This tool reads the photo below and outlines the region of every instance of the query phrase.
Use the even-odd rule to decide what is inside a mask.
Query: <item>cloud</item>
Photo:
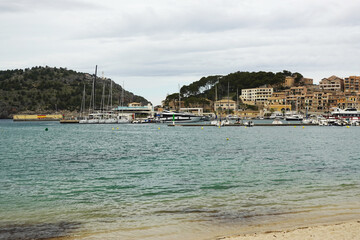
[[[85,1],[75,0],[18,0],[2,0],[0,3],[0,12],[7,13],[5,12],[12,13],[30,12],[53,11],[57,11],[55,12],[62,11],[85,11],[100,8],[100,6],[94,3],[90,3]]]
[[[0,4],[0,38],[1,54],[0,69],[24,68],[39,65],[65,67],[79,71],[92,73],[95,65],[108,76],[117,81],[128,79],[136,86],[142,86],[142,94],[152,96],[154,91],[161,95],[158,90],[150,90],[154,84],[164,91],[162,98],[172,89],[176,91],[178,84],[188,84],[190,80],[196,81],[202,76],[217,74],[226,74],[236,71],[281,71],[285,69],[300,72],[312,77],[320,79],[334,74],[344,78],[347,73],[359,76],[357,56],[360,52],[360,15],[356,12],[360,7],[360,2],[351,0],[338,1],[330,0],[241,0],[144,0],[128,1],[105,0],[101,1],[89,0],[85,1],[55,0],[2,0]],[[134,93],[138,94],[135,88]],[[319,75],[329,73],[324,76]]]

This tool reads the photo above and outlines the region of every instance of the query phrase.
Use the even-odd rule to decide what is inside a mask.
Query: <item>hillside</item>
[[[258,72],[237,72],[222,76],[218,75],[205,77],[188,85],[183,86],[180,90],[181,99],[185,102],[185,105],[196,104],[204,104],[208,100],[215,101],[215,87],[216,85],[218,99],[228,96],[228,85],[229,87],[229,95],[236,101],[237,92],[241,94],[241,89],[254,88],[266,85],[274,87],[276,89],[281,89],[287,75],[295,77],[295,81],[299,81],[303,76],[299,73],[292,73],[285,70],[282,72],[276,72],[278,73],[260,71]],[[168,95],[165,101],[166,104],[179,97],[179,93],[173,93],[175,94]]]
[[[0,118],[9,118],[14,114],[23,112],[44,113],[52,113],[56,111],[79,111],[83,95],[84,85],[86,90],[86,107],[89,107],[92,84],[94,78],[94,74],[81,73],[63,68],[37,67],[23,70],[21,69],[0,71]],[[100,106],[101,98],[103,90],[103,84],[106,84],[105,94],[106,98],[105,103],[108,103],[109,89],[111,79],[103,79],[98,77],[96,81],[96,106]],[[124,90],[124,105],[134,101],[144,104],[149,103],[146,99]],[[121,96],[122,88],[121,86],[113,82],[113,98],[112,96],[113,105],[119,105],[122,98]]]

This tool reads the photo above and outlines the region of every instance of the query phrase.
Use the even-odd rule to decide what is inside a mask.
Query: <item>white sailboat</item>
[[[107,107],[108,109],[107,116],[105,120],[105,123],[108,124],[113,124],[118,122],[118,121],[117,117],[113,114],[112,107],[112,81],[110,78],[110,86],[108,102],[108,107]]]
[[[95,82],[97,74],[97,66],[96,64],[95,72],[95,76],[93,80],[91,96],[90,101],[89,109],[89,113],[87,121],[87,123],[92,124],[99,123],[99,118],[98,113],[95,113]]]
[[[127,115],[126,117],[124,114],[122,109],[121,111],[122,111],[121,115],[120,112],[117,117],[117,123],[121,124],[125,124],[130,123],[130,120]],[[119,105],[123,106],[124,104],[124,81],[123,83],[121,97],[121,104]]]
[[[84,85],[83,95],[82,99],[80,111],[80,118],[79,123],[85,124],[83,123],[88,123],[88,121],[84,115],[85,109],[85,84]]]

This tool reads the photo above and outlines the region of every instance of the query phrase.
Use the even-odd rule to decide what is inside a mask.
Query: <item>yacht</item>
[[[291,115],[286,115],[285,118],[286,121],[302,121],[304,117],[302,116],[304,115],[296,114],[289,114]]]
[[[201,120],[201,116],[198,116],[190,113],[178,112],[162,111],[164,112],[159,113],[157,117],[157,120],[162,123],[169,123],[173,122],[178,123],[182,123],[197,122]]]
[[[271,119],[282,118],[283,118],[283,114],[281,113],[272,113],[269,118]]]
[[[350,118],[348,119],[355,118],[355,117],[358,118],[360,117],[360,111],[359,111],[355,108],[347,108],[343,110],[339,108],[335,108],[334,111],[331,112],[331,115],[336,118]]]

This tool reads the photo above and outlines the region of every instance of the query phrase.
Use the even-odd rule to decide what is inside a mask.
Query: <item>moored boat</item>
[[[169,123],[173,122],[178,123],[184,123],[197,122],[201,120],[201,116],[198,116],[190,113],[178,112],[162,111],[164,112],[159,113],[156,120],[162,123]]]
[[[359,118],[360,116],[360,111],[359,111],[355,108],[347,108],[343,110],[339,108],[335,108],[334,111],[331,112],[331,115],[336,118],[347,118],[345,119]]]
[[[275,120],[271,123],[274,124],[283,124],[282,120],[281,122],[279,118],[275,118]]]
[[[296,114],[289,114],[291,115],[286,115],[285,118],[286,121],[302,121],[304,117],[302,116],[304,115]]]

